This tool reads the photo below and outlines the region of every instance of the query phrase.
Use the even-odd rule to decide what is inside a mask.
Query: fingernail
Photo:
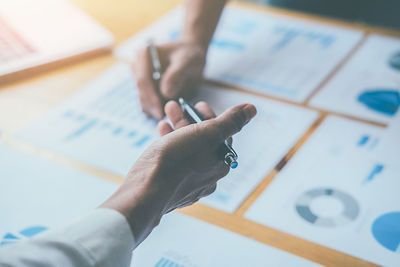
[[[257,113],[257,111],[254,105],[248,104],[243,107],[243,111],[245,112],[246,118],[246,123],[250,121]]]

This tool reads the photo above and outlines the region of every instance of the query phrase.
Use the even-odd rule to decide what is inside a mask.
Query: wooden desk
[[[58,68],[12,84],[2,85],[0,89],[0,138],[7,143],[32,152],[39,156],[61,163],[118,183],[122,182],[123,178],[111,173],[105,172],[83,164],[20,142],[12,138],[13,133],[40,117],[45,112],[76,91],[111,65],[117,61],[109,54],[92,59]],[[369,266],[373,264],[302,239],[247,220],[243,216],[246,210],[263,191],[278,172],[274,169],[246,200],[234,214],[228,214],[200,204],[179,211],[181,212],[249,237],[264,243],[284,250],[327,266]],[[181,2],[177,0],[154,0],[150,1],[128,0],[70,0],[86,11],[114,33],[117,45],[144,27]],[[357,25],[271,8],[261,7],[249,4],[233,4],[255,9],[261,9],[268,12],[353,28],[360,29],[366,32],[375,32],[392,35],[400,36],[400,33],[361,25]],[[321,116],[314,126],[292,149],[287,155],[286,160],[297,150],[328,113],[321,111]],[[265,259],[267,265],[269,259]]]

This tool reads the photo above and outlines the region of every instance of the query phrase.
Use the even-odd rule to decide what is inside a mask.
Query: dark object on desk
[[[399,51],[395,53],[394,53],[389,60],[389,65],[394,69],[398,71],[400,71],[400,51]]]
[[[312,13],[318,15],[332,17],[351,21],[352,22],[359,22],[384,27],[395,28],[400,29],[400,0],[243,0],[246,1],[267,4],[278,7],[290,9],[303,12]]]

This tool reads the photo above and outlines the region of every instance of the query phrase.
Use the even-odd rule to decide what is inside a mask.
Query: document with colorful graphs
[[[157,121],[146,116],[141,110],[137,90],[130,67],[124,64],[119,64],[112,67],[70,98],[56,106],[40,119],[18,133],[16,138],[42,148],[100,169],[107,170],[122,176],[126,175],[136,160],[149,145],[160,137],[156,129]],[[317,112],[302,108],[231,90],[223,90],[218,87],[203,86],[199,88],[197,97],[189,101],[206,100],[218,114],[231,106],[245,102],[255,104],[258,110],[258,115],[242,132],[234,136],[234,147],[239,155],[239,167],[231,171],[226,178],[220,181],[216,193],[201,201],[208,205],[229,212],[234,212],[248,195],[267,175],[304,134],[311,126],[318,116]]]
[[[206,78],[273,96],[302,103],[339,64],[350,52],[362,38],[363,32],[321,23],[317,23],[263,12],[228,6],[224,11],[217,29],[209,48],[205,73]],[[183,23],[184,11],[183,7],[178,7],[124,43],[116,49],[115,54],[122,59],[134,60],[137,49],[145,47],[148,40],[152,39],[159,43],[178,41]]]
[[[400,261],[400,210],[399,206],[400,198],[399,190],[400,186],[400,166],[393,165],[387,162],[384,157],[377,157],[376,153],[383,138],[383,128],[338,117],[329,116],[317,129],[277,176],[250,208],[244,216],[249,219],[334,249],[380,265],[389,266],[397,266]]]

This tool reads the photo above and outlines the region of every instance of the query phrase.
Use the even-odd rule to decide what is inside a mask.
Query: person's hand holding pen
[[[148,115],[161,120],[164,116],[163,106],[169,99],[176,99],[180,96],[185,96],[190,95],[202,78],[202,73],[205,63],[206,49],[198,44],[189,42],[175,42],[156,46],[160,58],[161,68],[165,71],[161,80],[156,85],[152,78],[153,68],[148,47],[144,48],[138,52],[136,60],[134,61],[133,70],[139,91],[140,102],[143,111]]]
[[[256,114],[256,108],[250,104],[243,104],[232,107],[217,117],[208,105],[204,102],[197,103],[194,107],[205,121],[193,124],[184,113],[180,105],[174,101],[169,101],[165,107],[165,112],[172,125],[163,119],[158,125],[159,132],[162,137],[148,148],[136,162],[130,171],[125,181],[114,195],[100,207],[114,209],[125,215],[129,222],[135,237],[139,242],[143,240],[159,222],[163,215],[175,209],[189,205],[214,192],[218,180],[227,175],[230,169],[219,152],[221,144],[243,128]]]
[[[183,26],[178,39],[174,42],[159,45],[155,46],[159,54],[163,76],[159,84],[154,84],[152,77],[152,67],[150,55],[148,48],[143,48],[139,51],[133,65],[133,71],[137,82],[142,110],[147,114],[155,118],[160,119],[164,116],[163,107],[166,102],[171,99],[178,100],[178,97],[186,97],[195,89],[201,80],[204,66],[205,66],[208,47],[223,8],[227,0],[189,0],[184,2],[186,11]]]
[[[152,73],[152,79],[157,88],[159,88],[159,84],[163,76],[162,67],[159,54],[157,48],[150,39],[148,43],[148,48],[151,60],[153,72]],[[224,158],[225,163],[232,168],[236,168],[238,164],[237,159],[238,159],[238,155],[227,140],[224,140],[223,144],[221,144],[219,150],[219,154],[221,154],[221,158]],[[196,111],[196,109],[186,102],[183,97],[179,97],[179,102],[183,112],[187,119],[192,123],[199,123],[205,120],[202,115]],[[159,97],[162,98],[162,96]]]

